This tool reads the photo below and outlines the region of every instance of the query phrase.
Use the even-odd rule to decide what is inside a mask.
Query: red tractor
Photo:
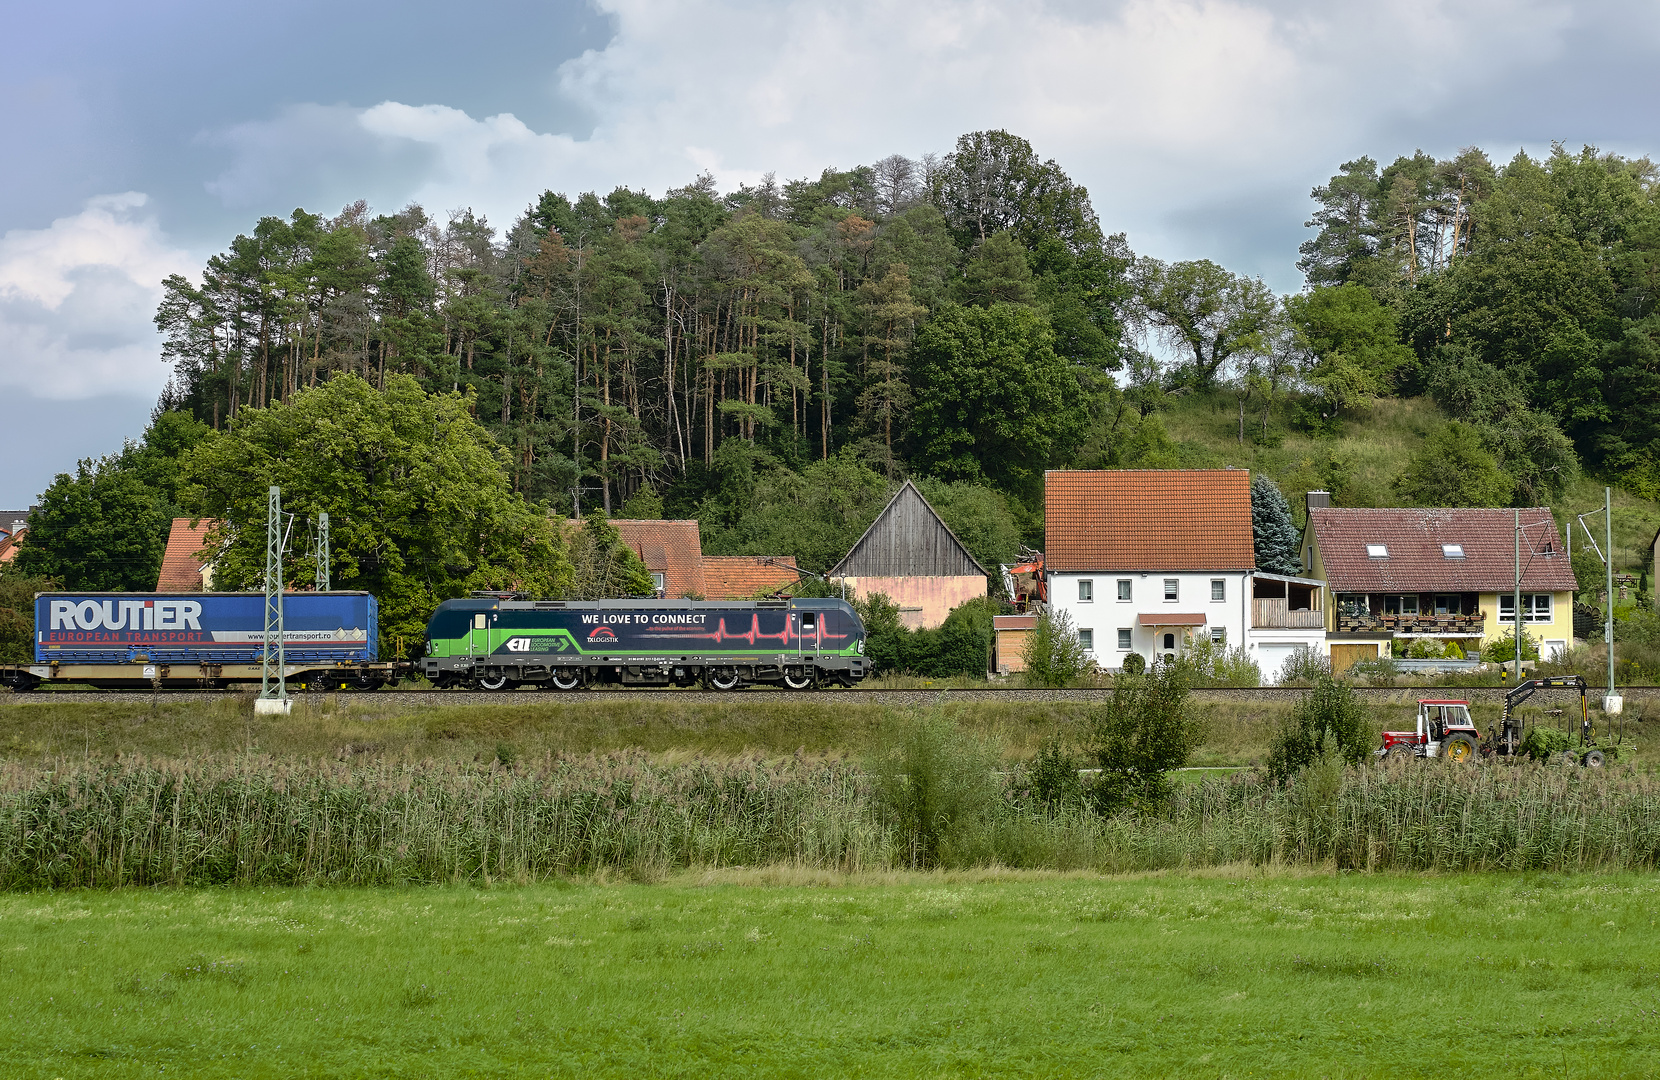
[[[1375,757],[1393,759],[1441,757],[1462,764],[1474,760],[1480,749],[1480,733],[1470,718],[1469,701],[1452,699],[1425,699],[1418,702],[1417,731],[1384,731],[1382,748],[1375,752]]]

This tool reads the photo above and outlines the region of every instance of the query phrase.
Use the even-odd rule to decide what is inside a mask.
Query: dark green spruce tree
[[[1270,573],[1295,575],[1303,572],[1299,556],[1299,536],[1293,524],[1289,505],[1277,486],[1266,477],[1258,476],[1253,482],[1251,491],[1253,528],[1257,569]]]

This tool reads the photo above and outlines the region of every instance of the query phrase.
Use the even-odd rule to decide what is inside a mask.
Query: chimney
[[[1329,508],[1331,504],[1331,496],[1327,490],[1307,491],[1305,507],[1309,511],[1318,508]]]

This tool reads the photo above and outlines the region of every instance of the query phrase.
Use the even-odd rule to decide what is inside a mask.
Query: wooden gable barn
[[[829,575],[846,581],[850,596],[884,593],[899,606],[903,623],[914,630],[941,626],[950,610],[970,599],[987,595],[987,573],[940,518],[913,483],[906,481],[875,521]]]

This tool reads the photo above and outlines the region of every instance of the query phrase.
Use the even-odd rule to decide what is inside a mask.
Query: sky
[[[1482,147],[1498,162],[1560,142],[1638,156],[1659,151],[1660,4],[1404,0],[1335,4],[1327,0],[1051,0],[772,0],[559,0],[545,3],[313,0],[254,6],[192,0],[37,4],[0,0],[0,140],[9,163],[0,173],[0,403],[7,467],[0,476],[0,508],[22,508],[80,458],[110,453],[142,433],[168,374],[151,320],[167,274],[190,274],[263,216],[302,208],[331,214],[360,197],[383,212],[417,201],[438,214],[470,207],[504,228],[543,190],[606,192],[620,185],[657,194],[711,171],[725,191],[774,171],[781,180],[873,162],[892,153],[947,152],[965,131],[1007,128],[1088,188],[1104,228],[1124,232],[1136,253],[1167,259],[1209,258],[1288,293],[1302,287],[1294,265],[1311,208],[1309,192],[1350,159]]]

